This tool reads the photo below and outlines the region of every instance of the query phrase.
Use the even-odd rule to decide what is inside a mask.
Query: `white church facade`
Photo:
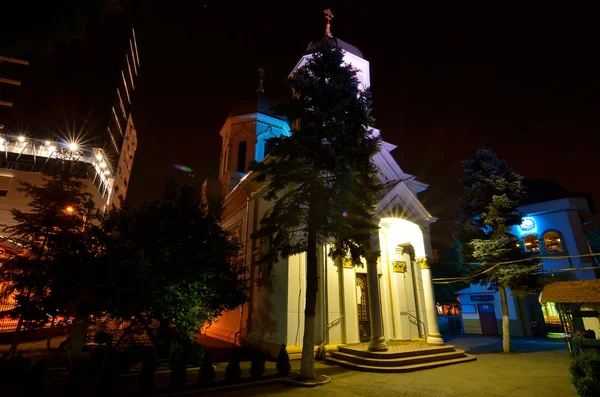
[[[319,279],[315,333],[315,343],[329,345],[352,344],[370,341],[374,349],[385,350],[384,340],[407,340],[422,338],[433,344],[444,344],[439,332],[436,306],[427,258],[431,258],[430,225],[436,221],[416,196],[429,187],[403,171],[391,155],[396,146],[383,141],[373,160],[378,169],[378,178],[385,187],[375,212],[380,228],[373,237],[379,246],[379,252],[361,267],[351,267],[343,260],[333,260],[327,255],[328,246],[324,243],[319,250]],[[233,233],[243,245],[237,261],[248,269],[247,277],[250,288],[249,301],[236,310],[227,312],[203,330],[207,335],[232,343],[260,346],[274,354],[284,342],[290,351],[299,351],[303,340],[306,281],[306,255],[295,255],[270,265],[260,262],[266,243],[250,237],[260,226],[260,221],[272,204],[264,199],[265,187],[254,181],[253,173],[247,170],[251,160],[261,161],[269,152],[267,138],[291,133],[287,122],[271,113],[260,95],[253,107],[235,110],[226,121],[220,132],[223,141],[219,177],[224,210],[223,227]],[[370,86],[369,63],[356,47],[329,36],[344,52],[344,60],[358,69],[358,78],[364,87]],[[311,42],[306,53],[293,70],[306,63],[313,47]]]

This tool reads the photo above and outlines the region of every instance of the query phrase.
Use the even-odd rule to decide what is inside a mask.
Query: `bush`
[[[154,388],[155,381],[156,359],[156,355],[153,349],[147,353],[147,355],[143,363],[138,379],[138,389],[141,395],[146,395],[151,394]]]
[[[185,358],[181,350],[172,354],[170,362],[171,370],[171,374],[170,381],[172,389],[178,391],[182,391],[185,386],[187,375],[187,368]]]
[[[584,397],[600,397],[600,353],[596,352],[590,352],[574,359],[571,363],[569,369],[571,376],[571,381],[579,396]]]
[[[282,344],[279,351],[277,359],[276,367],[279,375],[283,376],[287,376],[291,370],[291,366],[288,353],[287,352],[285,344]]]
[[[197,380],[197,384],[200,386],[205,386],[207,387],[213,384],[216,373],[216,368],[212,362],[212,355],[210,350],[206,350],[200,367]]]
[[[69,374],[67,386],[67,396],[79,396],[83,395],[85,380],[85,364],[82,358],[76,358],[73,363],[73,365]]]
[[[266,361],[264,353],[260,348],[256,348],[253,352],[251,363],[250,373],[252,377],[257,378],[263,375],[265,371],[265,363]]]
[[[25,374],[24,381],[22,387],[22,396],[43,396],[44,384],[43,380],[46,363],[42,358],[38,357],[32,361],[32,363],[29,369]]]
[[[232,356],[231,360],[226,368],[225,374],[225,378],[227,382],[232,383],[239,381],[241,377],[240,359],[237,350],[234,350]]]

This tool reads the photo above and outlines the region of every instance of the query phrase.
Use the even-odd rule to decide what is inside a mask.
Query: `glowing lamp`
[[[65,210],[68,214],[72,214],[74,212],[74,208],[71,206],[67,206],[65,209]]]
[[[50,141],[45,141],[45,146],[50,146],[51,142],[50,144]]]
[[[103,160],[100,164],[100,167],[103,169],[107,167],[107,165]]]
[[[73,151],[77,151],[78,147],[77,143],[73,142],[69,143],[68,146],[69,150]]]
[[[49,147],[48,145],[48,151],[52,152],[56,149],[55,146],[50,145]]]
[[[25,137],[24,136],[20,136],[17,138],[20,143],[21,141],[21,143],[25,141]]]
[[[522,231],[531,231],[536,227],[534,219],[530,217],[524,217],[520,226],[519,226]]]
[[[96,160],[101,161],[102,161],[103,157],[99,152],[95,157],[96,157]]]
[[[104,173],[104,175],[108,175],[106,176],[110,175],[110,171],[109,170],[105,170]]]

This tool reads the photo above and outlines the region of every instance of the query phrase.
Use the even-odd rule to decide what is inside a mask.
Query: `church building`
[[[361,267],[354,267],[342,260],[333,260],[327,255],[329,248],[326,243],[319,247],[319,279],[315,333],[317,344],[336,345],[370,342],[370,350],[386,350],[385,341],[401,341],[421,338],[432,344],[443,344],[439,329],[428,259],[432,257],[430,226],[436,220],[419,201],[418,194],[429,187],[403,171],[390,153],[397,147],[382,140],[379,152],[372,158],[378,169],[377,178],[385,185],[375,212],[381,229],[373,236],[381,251]],[[283,342],[290,352],[299,352],[303,341],[306,280],[306,254],[294,255],[270,265],[260,262],[269,241],[254,240],[250,235],[260,227],[260,221],[273,202],[265,201],[266,186],[257,183],[248,168],[251,160],[262,161],[269,152],[268,138],[290,134],[290,127],[285,120],[272,112],[263,95],[262,84],[263,72],[260,68],[261,78],[257,101],[235,107],[221,128],[222,145],[219,176],[224,215],[222,226],[231,232],[242,245],[237,261],[248,269],[247,277],[250,287],[249,301],[236,310],[227,312],[202,331],[208,335],[234,344],[259,346],[275,355]],[[330,35],[328,23],[325,37],[343,49],[344,61],[356,68],[359,81],[364,88],[370,87],[369,63],[358,48]],[[302,67],[316,48],[312,42],[291,73]],[[379,135],[380,131],[374,128],[373,133]]]

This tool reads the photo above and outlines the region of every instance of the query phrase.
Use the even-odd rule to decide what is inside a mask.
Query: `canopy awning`
[[[600,303],[600,279],[594,280],[564,281],[558,282],[554,282],[545,286],[543,289],[540,299],[541,302],[566,303]]]

